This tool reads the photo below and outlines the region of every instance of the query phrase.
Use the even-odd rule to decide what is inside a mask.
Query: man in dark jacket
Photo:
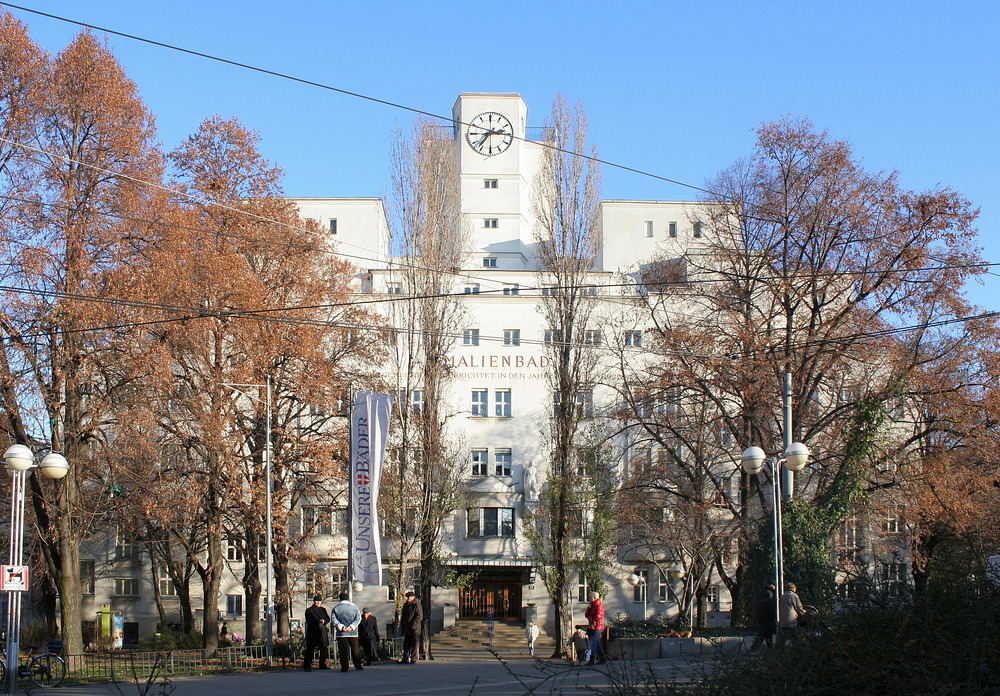
[[[366,656],[365,665],[369,665],[374,661],[379,661],[378,650],[378,643],[380,638],[377,620],[371,613],[367,606],[362,609],[362,618],[359,628],[359,640]]]
[[[422,606],[412,591],[406,593],[406,599],[403,606],[400,618],[403,636],[403,655],[400,662],[404,664],[415,664],[418,657],[418,651],[419,639],[423,618]]]
[[[306,642],[303,667],[304,671],[310,672],[314,650],[319,647],[319,669],[328,669],[326,663],[329,639],[328,634],[328,628],[330,621],[330,617],[326,609],[321,604],[323,596],[316,594],[313,605],[305,610],[304,616],[306,624],[305,636]]]
[[[773,639],[776,629],[776,618],[777,600],[776,587],[774,583],[769,583],[768,585],[759,589],[755,594],[755,611],[758,624],[758,633],[752,644],[751,649],[757,649],[763,644],[773,648]]]

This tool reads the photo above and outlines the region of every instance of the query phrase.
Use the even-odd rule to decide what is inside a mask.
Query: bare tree
[[[578,449],[592,443],[585,438],[585,423],[594,416],[593,388],[597,382],[598,357],[585,332],[598,330],[591,324],[596,304],[596,287],[592,276],[599,245],[600,170],[593,160],[578,155],[596,156],[596,149],[587,142],[587,122],[582,105],[568,106],[560,94],[555,100],[546,127],[556,135],[555,147],[544,150],[534,185],[533,210],[536,222],[538,284],[543,288],[540,311],[546,322],[550,340],[547,346],[552,366],[548,378],[553,398],[552,418],[542,424],[545,444],[551,455],[542,476],[542,496],[528,533],[540,562],[540,572],[556,611],[555,656],[563,654],[573,631],[571,608],[574,549],[570,528],[572,518],[586,502],[581,474],[593,473],[582,468]]]
[[[389,494],[385,496],[398,546],[400,571],[395,580],[400,591],[408,575],[408,563],[417,562],[417,588],[426,617],[430,617],[430,592],[437,579],[444,521],[456,510],[462,494],[459,445],[446,427],[453,414],[448,408],[451,376],[445,357],[456,341],[454,327],[462,324],[463,309],[455,290],[470,236],[460,210],[457,142],[440,136],[444,130],[428,120],[417,119],[409,136],[399,132],[392,150],[392,252],[398,256],[389,281],[398,284],[403,293],[394,297],[387,310],[392,325],[399,327],[394,343],[392,370],[397,383],[399,417],[391,453],[394,470],[388,472]],[[397,591],[397,613],[403,592]],[[428,637],[424,631],[425,652]]]

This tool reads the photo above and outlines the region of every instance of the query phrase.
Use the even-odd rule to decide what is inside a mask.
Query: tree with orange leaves
[[[3,169],[2,263],[6,283],[0,316],[3,343],[3,392],[7,432],[12,440],[64,454],[70,463],[69,475],[59,482],[45,482],[31,476],[29,486],[44,564],[59,593],[63,637],[68,654],[83,652],[78,548],[84,534],[102,520],[110,505],[105,485],[108,478],[107,435],[113,403],[127,397],[136,374],[129,331],[118,329],[121,307],[104,299],[118,297],[121,276],[136,259],[137,240],[143,236],[142,212],[154,207],[146,183],[159,181],[164,163],[156,145],[153,123],[135,88],[104,44],[84,31],[61,53],[51,59],[35,48],[20,25],[6,14],[2,15],[4,137],[0,165]]]

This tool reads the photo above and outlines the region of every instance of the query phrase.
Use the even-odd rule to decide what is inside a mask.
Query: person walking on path
[[[363,670],[364,657],[358,639],[358,627],[362,619],[361,613],[356,605],[349,601],[347,592],[341,592],[339,596],[340,602],[334,607],[332,620],[336,630],[337,645],[342,672],[347,672],[352,658],[356,670]]]
[[[525,635],[528,642],[529,655],[534,656],[534,644],[539,634],[539,628],[530,620],[525,630]]]
[[[368,607],[362,608],[362,618],[359,628],[359,639],[366,656],[365,665],[369,665],[374,661],[379,661],[378,646],[380,639],[377,618],[370,611]]]
[[[589,622],[587,631],[590,638],[590,651],[588,665],[600,664],[607,661],[601,641],[604,625],[605,610],[599,594],[595,592],[590,592],[590,604],[585,612],[585,617]]]
[[[321,605],[322,597],[319,593],[313,597],[313,605],[306,610],[304,616],[306,624],[305,639],[305,650],[303,666],[304,671],[311,671],[311,667],[314,650],[319,648],[319,669],[328,669],[326,664],[329,640],[328,629],[330,622],[329,612]]]
[[[775,632],[777,592],[773,582],[758,590],[755,594],[755,612],[758,624],[758,631],[750,649],[758,649],[763,643],[772,648],[774,644],[773,639]]]
[[[403,605],[400,619],[403,633],[403,655],[400,662],[404,664],[415,664],[418,657],[418,644],[423,618],[422,606],[412,591],[406,593],[406,599]]]
[[[785,592],[781,595],[779,603],[779,622],[777,638],[777,643],[779,647],[789,640],[794,641],[797,633],[798,619],[806,613],[799,597],[796,592],[797,588],[793,582],[787,582]]]

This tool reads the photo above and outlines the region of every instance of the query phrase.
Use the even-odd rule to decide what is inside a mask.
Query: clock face
[[[494,112],[485,112],[473,118],[469,125],[466,135],[466,139],[472,149],[481,154],[488,157],[503,153],[513,141],[514,137],[513,127],[508,119],[501,114]]]

